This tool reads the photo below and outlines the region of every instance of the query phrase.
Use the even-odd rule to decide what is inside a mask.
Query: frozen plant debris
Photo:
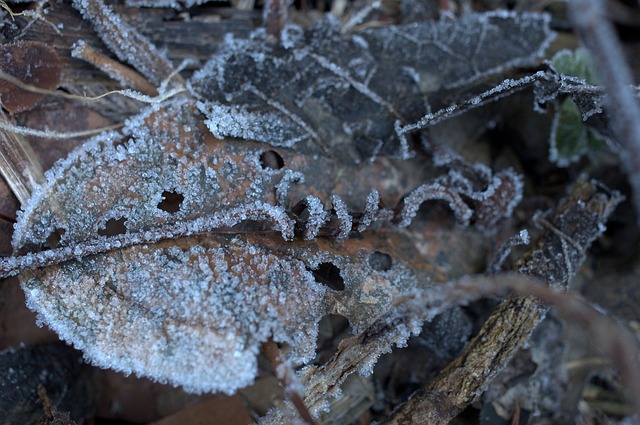
[[[265,31],[259,30],[246,40],[228,37],[222,47],[190,81],[191,90],[201,101],[199,108],[207,117],[207,125],[217,137],[229,136],[262,141],[277,146],[296,146],[304,141],[307,149],[358,162],[380,155],[408,156],[401,152],[404,139],[396,134],[397,122],[408,124],[421,118],[429,108],[431,93],[460,86],[511,67],[531,64],[538,59],[553,38],[547,14],[490,12],[482,14],[469,13],[454,21],[443,19],[439,22],[402,25],[368,29],[350,36],[343,35],[337,23],[328,18],[306,32],[295,26],[284,27],[281,44],[270,42]]]
[[[189,392],[233,392],[252,383],[258,372],[257,355],[267,340],[290,347],[282,360],[288,366],[308,365],[314,357],[319,320],[328,314],[341,314],[372,348],[356,369],[369,375],[380,355],[407,341],[431,315],[413,316],[392,311],[401,298],[431,290],[443,281],[443,272],[426,258],[439,248],[414,226],[424,226],[420,209],[426,201],[445,201],[460,223],[491,230],[511,214],[522,193],[522,178],[510,169],[496,172],[483,165],[468,163],[452,152],[434,158],[441,172],[414,175],[387,157],[427,159],[428,153],[414,149],[410,126],[439,104],[435,93],[448,93],[511,67],[534,64],[553,37],[546,14],[470,13],[456,20],[373,28],[349,34],[330,18],[307,30],[288,24],[278,41],[260,29],[245,40],[228,36],[219,50],[186,84],[188,90],[172,97],[158,97],[159,102],[127,120],[123,129],[98,135],[53,168],[19,214],[13,241],[16,257],[1,264],[3,274],[27,268],[20,277],[30,308],[65,340],[81,350],[93,364],[185,387]],[[169,61],[99,0],[77,0],[72,3],[94,25],[99,36],[117,57],[138,69],[162,93],[165,84],[183,82]],[[371,170],[397,175],[398,184],[382,184]],[[501,94],[520,84],[506,79]],[[174,205],[164,201],[174,194]]]
[[[122,133],[106,133],[93,139],[47,173],[45,182],[24,206],[12,240],[21,262],[56,260],[20,275],[29,307],[37,311],[39,320],[82,351],[93,364],[180,385],[191,392],[232,392],[253,382],[257,372],[257,355],[262,343],[270,339],[293,347],[286,360],[299,365],[314,358],[318,320],[338,305],[356,329],[366,327],[372,319],[383,313],[398,294],[434,283],[434,268],[426,263],[417,268],[408,262],[417,255],[406,251],[403,235],[365,236],[350,246],[331,246],[316,238],[330,216],[319,198],[308,195],[304,200],[304,243],[281,244],[294,239],[294,214],[276,203],[290,181],[300,185],[314,164],[308,157],[279,157],[282,167],[264,167],[264,144],[217,141],[207,130],[193,102],[184,100],[150,108],[128,122]],[[394,258],[392,275],[387,273],[383,285],[374,285],[368,259],[359,249],[388,252]],[[323,263],[336,269],[345,290],[328,296],[327,283],[316,280]],[[337,197],[332,197],[343,238],[348,235],[351,215]],[[180,193],[180,208],[170,213],[160,207],[167,193]],[[59,248],[39,253],[52,233],[59,234]],[[113,236],[100,236],[115,220],[125,225]],[[296,172],[285,166],[288,162],[301,164]],[[333,170],[326,170],[325,177],[330,180]]]

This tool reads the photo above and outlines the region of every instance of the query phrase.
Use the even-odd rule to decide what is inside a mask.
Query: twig
[[[458,357],[426,388],[415,395],[397,410],[390,420],[389,424],[422,423],[446,423],[455,417],[481,394],[529,337],[530,333],[546,314],[548,307],[536,298],[512,296],[503,301],[492,314],[478,334]],[[606,221],[613,209],[623,198],[617,193],[603,193],[596,183],[581,179],[573,188],[569,196],[560,204],[550,222],[554,230],[547,229],[532,250],[522,258],[517,270],[522,274],[538,278],[555,288],[566,288],[585,257],[585,250],[602,232]],[[575,242],[583,249],[577,249],[558,236],[559,231]],[[559,259],[558,252],[563,254]]]
[[[598,70],[608,94],[606,98],[613,130],[626,152],[621,157],[622,165],[628,175],[629,181],[633,191],[633,200],[635,207],[638,221],[640,221],[640,157],[640,108],[630,89],[633,83],[632,74],[624,58],[623,50],[617,38],[613,25],[608,20],[603,0],[572,0],[568,2],[572,21],[578,33],[594,59],[594,63]]]
[[[285,362],[283,362],[278,345],[271,339],[262,344],[262,350],[281,384],[284,387],[285,393],[298,412],[303,421],[310,425],[316,424],[304,402],[303,397],[300,392],[303,388],[299,383],[293,369]]]

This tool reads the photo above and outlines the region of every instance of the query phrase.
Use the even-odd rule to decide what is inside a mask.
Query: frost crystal
[[[376,219],[376,214],[379,210],[380,196],[379,192],[375,189],[370,192],[367,199],[364,211],[357,228],[358,232],[362,232]]]
[[[282,177],[280,181],[276,186],[276,197],[278,205],[286,205],[287,197],[292,183],[304,183],[304,176],[302,173],[293,171],[289,169],[287,169]]]
[[[24,281],[28,306],[38,310],[40,319],[51,327],[64,339],[83,351],[93,363],[128,373],[134,372],[153,377],[162,382],[171,382],[193,392],[220,391],[231,393],[251,383],[257,372],[256,356],[261,343],[271,336],[296,348],[292,357],[298,361],[313,356],[315,318],[322,314],[319,301],[325,288],[316,283],[301,263],[280,260],[260,247],[221,237],[184,247],[161,244],[151,247],[135,247],[122,250],[118,256],[100,255],[82,263],[35,273]],[[306,318],[306,327],[298,327],[299,320]],[[52,298],[48,292],[52,291],[57,295]],[[100,275],[95,270],[105,270]]]
[[[451,189],[443,186],[438,183],[431,183],[422,185],[413,190],[403,201],[403,207],[399,215],[400,219],[398,225],[402,227],[408,226],[416,215],[421,204],[428,200],[441,200],[446,201],[454,212],[458,220],[465,225],[468,224],[473,215],[473,211],[463,200],[458,193]]]
[[[331,201],[336,215],[339,222],[339,232],[336,237],[339,239],[344,239],[348,236],[352,228],[353,222],[353,217],[349,214],[347,206],[342,199],[335,194],[331,196]]]
[[[305,198],[304,202],[306,205],[306,210],[308,213],[308,217],[305,223],[304,240],[310,240],[315,239],[320,229],[328,221],[328,213],[324,211],[324,207],[320,199],[310,195]]]

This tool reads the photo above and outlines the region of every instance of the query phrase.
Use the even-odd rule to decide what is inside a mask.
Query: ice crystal
[[[473,210],[466,204],[457,192],[438,183],[422,185],[413,190],[403,201],[403,207],[400,213],[400,217],[399,226],[404,227],[408,226],[417,213],[422,203],[428,200],[441,200],[446,201],[454,212],[458,220],[464,224],[468,224],[473,214]]]
[[[320,199],[310,195],[305,198],[304,202],[308,216],[305,221],[304,240],[312,240],[317,236],[320,229],[328,220],[328,215],[326,211],[324,211],[324,207]]]
[[[380,193],[376,190],[372,190],[368,196],[362,217],[361,216],[357,231],[362,232],[376,219],[376,214],[379,209],[380,197]]]

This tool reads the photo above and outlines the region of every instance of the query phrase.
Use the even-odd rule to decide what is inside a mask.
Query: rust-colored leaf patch
[[[0,78],[0,90],[3,108],[12,114],[27,111],[33,108],[46,94],[35,91],[39,89],[55,89],[61,81],[61,69],[60,62],[55,50],[43,43],[31,41],[19,41],[21,42],[10,43],[0,46],[0,70],[10,78]],[[32,86],[35,90],[26,90],[24,86]],[[17,79],[23,87],[18,86],[13,79]]]

